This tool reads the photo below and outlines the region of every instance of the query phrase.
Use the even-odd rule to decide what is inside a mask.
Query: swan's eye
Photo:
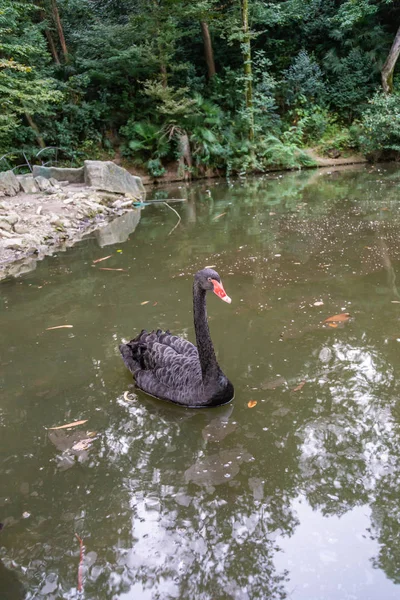
[[[210,283],[212,281],[211,277],[208,277],[207,279]]]

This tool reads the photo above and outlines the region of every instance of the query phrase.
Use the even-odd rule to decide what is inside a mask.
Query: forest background
[[[264,2],[255,0],[0,0],[0,155],[8,155],[0,161],[0,171],[20,163],[22,152],[28,161],[38,161],[37,153],[51,161],[55,151],[65,163],[79,165],[85,159],[111,159],[159,178],[171,167],[186,175],[200,176],[213,171],[229,174],[312,165],[308,147],[322,155],[335,156],[361,152],[370,160],[396,160],[400,155],[400,88],[396,86],[395,68],[400,49],[400,2],[395,0],[293,0]]]

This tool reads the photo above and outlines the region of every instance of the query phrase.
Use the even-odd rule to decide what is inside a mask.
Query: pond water
[[[187,202],[171,204],[183,219],[176,229],[177,215],[162,203],[143,208],[140,219],[123,216],[104,236],[94,235],[68,251],[39,262],[35,271],[0,285],[0,522],[0,599],[193,599],[391,600],[399,597],[400,569],[400,278],[399,170],[391,166],[367,167],[340,171],[307,171],[232,183],[210,182],[156,192],[157,197],[187,198]],[[211,332],[220,364],[236,388],[233,403],[217,409],[189,410],[158,401],[135,389],[118,353],[118,343],[143,328],[165,327],[194,341],[191,307],[192,273],[207,265],[215,265],[232,300],[230,307],[212,295],[207,299]],[[71,429],[47,429],[78,420],[88,421]],[[325,318],[345,312],[350,319],[324,323]],[[78,534],[86,551],[81,561]],[[68,323],[72,328],[47,330]]]

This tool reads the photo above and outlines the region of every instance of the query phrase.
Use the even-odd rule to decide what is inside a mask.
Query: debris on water
[[[104,268],[99,268],[99,270],[106,271],[114,271],[125,272],[126,270],[127,269],[119,268],[108,268],[102,267]]]
[[[143,305],[141,306],[148,304],[149,302],[149,300],[147,300],[140,303],[140,305]]]
[[[57,326],[46,328],[46,331],[51,330],[61,329],[66,328],[73,328],[73,325],[59,325],[61,326]]]
[[[294,392],[300,391],[304,386],[306,382],[304,379],[303,381],[302,381],[294,388],[291,390]]]
[[[250,400],[247,405],[249,407],[247,408],[252,408],[256,406],[257,405],[257,401],[255,400]]]
[[[80,556],[78,570],[78,592],[81,592],[83,588],[83,567],[84,551],[85,547],[84,546],[83,541],[77,533],[74,534],[79,542],[80,548]]]
[[[93,263],[94,264],[104,261],[112,257],[112,255],[108,255],[108,256],[97,259],[92,261]]]
[[[85,420],[81,420],[73,422],[63,425],[47,428],[50,430],[55,430],[64,429],[77,426],[85,423],[89,420],[87,419]]]
[[[322,322],[326,323],[342,323],[347,322],[350,318],[350,313],[341,313],[327,318]]]

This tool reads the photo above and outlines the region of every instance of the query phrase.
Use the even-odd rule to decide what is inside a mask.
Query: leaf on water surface
[[[257,401],[253,400],[250,400],[247,405],[250,408],[252,408],[256,406],[257,405]]]
[[[82,420],[74,422],[69,423],[64,425],[48,428],[50,430],[56,430],[63,429],[71,427],[74,427],[85,423],[89,420],[87,418],[86,420]]]
[[[148,301],[144,301],[140,303],[142,306],[147,304],[151,301],[146,300]]]
[[[303,381],[301,381],[295,388],[294,387],[292,391],[295,392],[300,391],[302,389],[306,382],[304,379]]]
[[[338,323],[328,323],[328,326],[333,328],[337,328],[338,327]]]
[[[322,301],[317,301],[312,304],[315,306],[321,306],[325,303]]]
[[[214,268],[217,266],[215,265],[207,265],[204,267],[205,269],[210,268]]]
[[[110,258],[113,255],[108,255],[108,256],[97,259],[92,261],[93,263],[94,264],[104,261]]]
[[[225,211],[224,213],[222,213],[216,216],[212,219],[214,221],[218,219],[227,214]]]
[[[106,271],[126,271],[126,269],[120,268],[99,268],[99,270]]]
[[[73,325],[59,325],[61,326],[57,326],[46,328],[46,330],[53,330],[65,328],[73,328]]]
[[[79,441],[72,446],[72,450],[79,451],[83,451],[88,449],[90,445],[94,440],[93,438],[88,438]]]
[[[118,249],[117,252],[118,253],[123,253],[123,250],[122,249]]]
[[[158,303],[156,300],[153,304],[153,306],[156,306]]]
[[[393,303],[400,304],[400,301],[394,300],[390,302]]]
[[[350,313],[342,313],[329,317],[322,322],[326,323],[340,323],[347,322],[350,318]]]

